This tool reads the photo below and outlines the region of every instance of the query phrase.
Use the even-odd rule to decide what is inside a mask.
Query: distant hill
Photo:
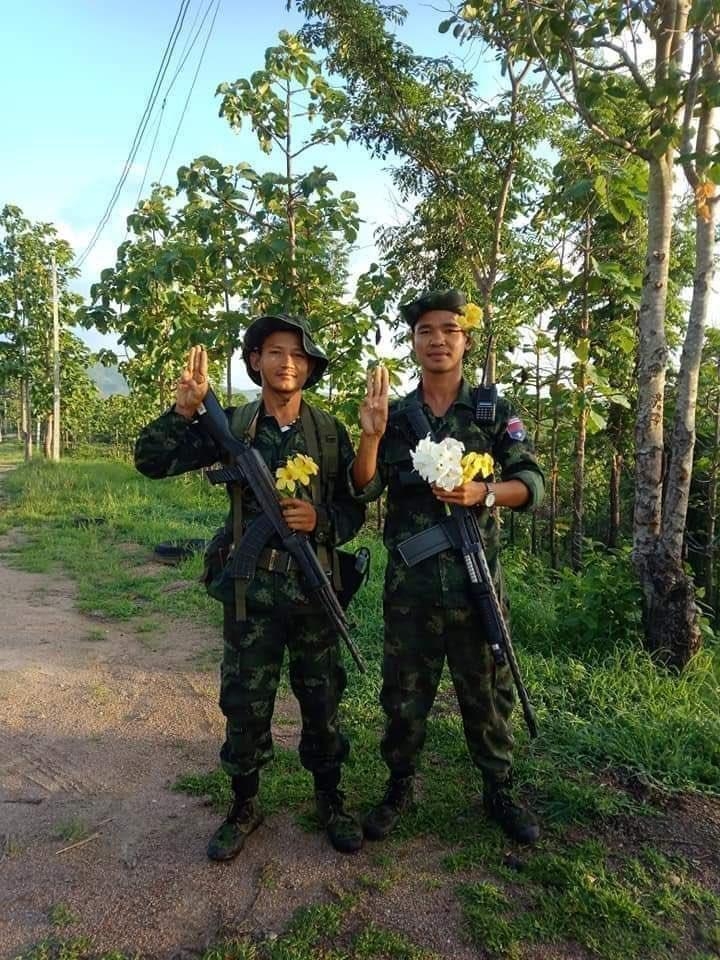
[[[95,383],[103,396],[107,397],[116,394],[128,395],[130,391],[129,387],[126,381],[115,366],[106,367],[100,364],[95,364],[87,369],[88,375]]]
[[[105,398],[116,394],[127,395],[131,392],[128,383],[119,372],[117,366],[106,367],[98,363],[88,368],[88,374],[100,391]],[[236,403],[243,400],[251,401],[257,398],[260,393],[259,388],[251,386],[234,390]]]

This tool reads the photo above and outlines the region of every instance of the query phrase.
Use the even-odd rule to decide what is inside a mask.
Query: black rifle
[[[199,422],[217,444],[231,459],[230,467],[216,473],[223,483],[243,481],[249,485],[263,512],[262,525],[265,539],[274,532],[279,535],[285,551],[294,558],[302,574],[308,595],[320,603],[336,631],[340,634],[360,671],[365,672],[365,665],[350,635],[344,611],[306,535],[292,530],[285,521],[272,474],[256,449],[234,436],[230,429],[227,417],[212,390],[208,390],[203,406],[199,410]],[[239,544],[234,549],[239,553]]]
[[[454,548],[461,552],[470,583],[470,591],[473,602],[484,624],[494,661],[499,667],[508,664],[522,708],[525,721],[531,738],[536,738],[538,731],[535,716],[527,691],[521,677],[509,630],[502,611],[487,560],[477,519],[472,509],[451,504],[450,515],[443,522],[409,538],[399,545],[398,550],[404,562],[411,566],[444,550]],[[433,433],[422,407],[404,409],[415,433],[421,438]]]

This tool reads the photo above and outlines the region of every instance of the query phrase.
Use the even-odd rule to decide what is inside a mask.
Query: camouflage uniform
[[[302,710],[302,732],[299,750],[302,764],[318,776],[337,769],[348,754],[348,742],[339,729],[336,713],[346,682],[336,635],[321,607],[307,599],[297,569],[277,573],[258,568],[246,591],[247,619],[236,622],[231,583],[220,589],[220,562],[214,553],[205,569],[210,593],[224,601],[224,646],[221,674],[220,706],[226,718],[226,739],[221,751],[222,766],[231,777],[249,778],[272,757],[271,721],[285,645],[288,649],[290,682]],[[143,429],[136,443],[135,462],[139,471],[152,478],[172,476],[211,465],[220,459],[220,451],[199,425],[170,410]],[[338,436],[338,470],[332,502],[318,507],[318,524],[313,538],[332,547],[352,538],[364,521],[364,506],[352,498],[347,485],[347,471],[354,454],[346,429],[336,420]],[[281,430],[274,417],[265,415],[261,406],[253,443],[272,472],[297,453],[309,453],[299,418],[289,429]],[[242,492],[242,515],[244,527],[261,509],[247,486]],[[232,504],[223,535],[217,538],[227,546],[232,538]],[[283,548],[276,534],[268,542],[268,547]],[[294,496],[311,498],[304,487]],[[232,423],[233,409],[225,410]]]
[[[357,496],[364,502],[377,498],[387,486],[387,513],[383,539],[388,552],[384,597],[385,637],[381,701],[388,721],[380,749],[393,778],[411,778],[426,735],[426,720],[435,698],[445,659],[448,663],[458,697],[466,739],[472,759],[488,781],[503,782],[509,778],[513,744],[509,720],[515,698],[509,667],[495,667],[480,618],[472,607],[463,560],[456,550],[446,550],[409,568],[403,562],[396,549],[401,542],[443,520],[445,507],[434,496],[428,483],[412,470],[411,451],[419,441],[403,411],[411,403],[420,402],[437,440],[450,436],[464,443],[466,452],[490,452],[500,468],[502,481],[521,480],[531,493],[524,510],[540,503],[544,490],[544,477],[523,431],[507,428],[513,414],[506,400],[498,400],[494,424],[476,424],[470,386],[463,380],[456,400],[443,416],[435,416],[423,402],[420,388],[390,406],[390,419],[380,447],[377,474]],[[495,511],[477,508],[488,560],[501,602],[508,612],[499,559],[499,529]]]

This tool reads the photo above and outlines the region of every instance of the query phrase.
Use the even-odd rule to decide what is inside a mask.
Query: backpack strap
[[[301,408],[301,424],[308,454],[319,465],[319,474],[311,479],[311,495],[313,504],[317,510],[332,501],[338,471],[339,455],[339,440],[336,420],[326,412],[303,402]],[[341,589],[339,560],[336,552],[331,545],[324,543],[316,543],[316,552],[323,568],[332,575],[332,582],[336,590]]]

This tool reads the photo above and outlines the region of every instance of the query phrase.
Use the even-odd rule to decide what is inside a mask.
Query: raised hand
[[[360,423],[363,434],[375,437],[382,437],[386,429],[388,418],[388,405],[389,377],[387,369],[383,366],[376,366],[367,371],[367,393],[360,407],[359,415]]]
[[[208,366],[208,358],[206,349],[202,346],[194,346],[190,348],[186,366],[176,385],[176,391],[175,408],[176,412],[190,419],[195,416],[207,393],[209,384],[207,376]]]

